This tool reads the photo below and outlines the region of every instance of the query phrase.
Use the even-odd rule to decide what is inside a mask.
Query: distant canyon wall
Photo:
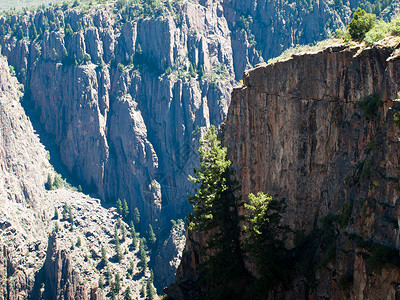
[[[116,12],[113,4],[96,5],[90,9],[76,8],[65,10],[52,7],[21,15],[0,18],[1,51],[15,69],[27,92],[27,98],[34,103],[47,132],[53,135],[60,148],[61,159],[71,173],[105,200],[127,199],[131,208],[139,207],[145,223],[184,216],[188,209],[186,193],[192,189],[187,179],[197,161],[197,141],[200,133],[210,124],[218,125],[225,119],[234,82],[242,77],[243,71],[297,43],[305,43],[325,38],[334,28],[343,27],[350,19],[350,7],[341,6],[339,11],[330,1],[315,1],[311,7],[299,4],[291,5],[283,1],[200,1],[173,3],[172,11],[162,6],[156,15],[146,15],[134,6]]]

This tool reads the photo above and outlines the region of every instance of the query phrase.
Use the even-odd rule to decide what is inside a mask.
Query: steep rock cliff
[[[173,7],[155,6],[156,13],[150,14],[144,4],[137,4],[115,11],[114,4],[98,5],[88,10],[77,8],[64,11],[53,7],[0,20],[0,26],[5,34],[1,42],[2,52],[16,69],[36,106],[47,131],[53,135],[60,149],[63,162],[73,174],[104,199],[126,198],[132,207],[138,207],[143,213],[144,223],[175,217],[187,209],[185,194],[190,188],[185,177],[193,168],[196,155],[193,132],[210,124],[220,125],[226,114],[229,96],[235,78],[240,79],[244,70],[294,44],[311,42],[327,36],[335,28],[343,27],[349,20],[351,11],[346,5],[337,10],[331,2],[317,1],[311,5],[290,5],[284,1],[273,2],[233,1],[202,1],[195,3],[173,3]],[[25,36],[32,40],[20,39]],[[12,33],[16,25],[18,30]]]
[[[53,178],[58,175],[50,164],[44,147],[41,143],[22,107],[17,93],[20,86],[15,78],[10,76],[9,67],[5,59],[0,57],[0,219],[0,299],[41,299],[45,297],[52,299],[103,299],[111,289],[109,284],[113,278],[107,279],[105,275],[108,271],[113,276],[118,272],[125,277],[121,284],[123,292],[129,285],[133,295],[140,297],[141,280],[150,277],[150,271],[143,272],[137,257],[138,250],[130,247],[131,237],[128,233],[126,240],[121,242],[121,248],[125,255],[119,264],[115,259],[114,228],[118,222],[115,209],[106,209],[100,205],[100,200],[92,198],[65,187],[53,190],[46,190],[45,185],[48,175]],[[103,246],[110,260],[106,268],[101,267],[101,246]],[[71,217],[68,212],[66,218],[61,214],[66,204],[70,209],[74,226],[71,227]],[[100,276],[104,278],[105,288],[97,289]],[[134,269],[130,270],[132,261]],[[55,216],[56,208],[59,216]],[[118,229],[120,236],[122,229]]]
[[[297,262],[290,279],[279,292],[275,291],[270,295],[283,296],[289,299],[327,298],[376,299],[395,299],[399,298],[397,286],[400,278],[399,258],[399,218],[398,214],[399,184],[399,139],[400,130],[396,122],[399,110],[398,93],[400,83],[398,38],[390,38],[370,47],[360,45],[349,47],[339,44],[311,53],[298,54],[286,60],[267,65],[262,64],[244,74],[243,86],[234,89],[228,115],[223,127],[221,139],[227,147],[241,185],[243,199],[247,199],[248,194],[260,191],[286,198],[288,208],[284,216],[284,222],[297,232],[305,232],[313,242],[302,246],[296,251]],[[194,283],[198,279],[199,246],[204,245],[204,237],[190,234],[177,275],[177,284],[172,285],[167,292],[177,299],[189,299]],[[329,250],[317,241],[316,230],[326,230],[323,224],[328,215],[333,232]],[[366,101],[382,102],[378,109],[372,110],[365,109]],[[309,258],[301,248],[314,247]],[[249,273],[253,272],[254,267],[249,259],[247,266]],[[287,247],[295,247],[293,240],[288,240]]]
[[[323,0],[300,3],[281,1],[177,1],[168,6],[166,1],[154,2],[154,6],[141,2],[119,7],[117,3],[98,4],[95,0],[89,7],[83,0],[80,7],[65,9],[57,5],[16,15],[8,14],[0,18],[1,52],[15,69],[26,90],[26,98],[34,103],[44,127],[58,145],[62,161],[73,176],[77,178],[88,191],[97,193],[104,200],[127,199],[131,210],[138,206],[142,217],[142,230],[147,229],[147,222],[161,228],[170,227],[169,220],[181,217],[189,211],[185,194],[193,188],[186,178],[196,164],[197,156],[197,139],[200,131],[211,124],[219,125],[225,118],[234,81],[240,79],[244,70],[277,54],[286,48],[298,43],[306,43],[327,37],[336,28],[343,27],[350,19],[351,11],[360,1],[342,5]],[[172,263],[177,254],[172,253],[167,261]],[[162,275],[172,281],[172,275]]]

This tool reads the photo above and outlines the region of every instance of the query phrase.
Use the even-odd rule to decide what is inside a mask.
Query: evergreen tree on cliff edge
[[[201,265],[202,277],[210,291],[207,295],[214,299],[227,299],[241,296],[236,293],[243,288],[243,280],[246,276],[240,244],[240,218],[238,212],[240,204],[240,198],[234,195],[239,183],[232,178],[231,162],[226,159],[227,149],[221,147],[216,135],[215,127],[211,126],[205,135],[200,141],[199,155],[200,159],[200,169],[194,169],[194,177],[188,176],[197,186],[194,196],[189,196],[189,201],[193,209],[193,215],[189,216],[190,220],[189,226],[190,230],[208,235],[208,246],[201,250],[202,258],[207,257],[205,262]]]

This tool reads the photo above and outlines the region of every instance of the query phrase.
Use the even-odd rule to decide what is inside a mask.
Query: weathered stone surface
[[[398,299],[397,285],[400,273],[400,267],[382,264],[382,272],[373,269],[369,259],[377,245],[383,245],[389,249],[399,250],[398,213],[399,185],[399,128],[392,120],[400,108],[396,93],[400,87],[399,62],[397,46],[398,38],[389,38],[370,48],[333,46],[321,51],[294,56],[287,60],[268,65],[262,65],[245,73],[243,86],[234,89],[228,115],[223,127],[221,137],[236,170],[236,175],[241,183],[243,200],[248,194],[260,191],[286,198],[288,207],[283,221],[296,231],[304,231],[308,233],[321,226],[320,220],[327,215],[345,215],[346,221],[335,229],[338,236],[335,245],[336,256],[334,260],[316,270],[314,286],[310,286],[297,269],[287,288],[275,295],[291,299],[325,298],[340,299],[347,297],[351,299]],[[195,281],[198,275],[196,270],[199,260],[198,247],[206,242],[190,233],[177,275],[177,284],[171,285],[171,294],[178,299],[187,299],[191,286],[185,283]],[[376,117],[367,117],[358,103],[372,95],[378,95],[383,104],[376,112]],[[340,280],[351,273],[347,289]],[[346,205],[350,207],[347,213],[343,212]],[[288,247],[294,245],[288,240]]]
[[[138,206],[145,228],[149,222],[157,226],[170,226],[168,220],[183,217],[189,209],[185,195],[193,189],[186,177],[197,163],[197,146],[198,134],[211,124],[219,126],[226,116],[231,92],[235,79],[239,80],[245,70],[279,53],[288,47],[298,43],[307,43],[327,37],[334,28],[340,27],[349,21],[351,10],[346,4],[338,9],[332,1],[314,1],[311,7],[307,4],[283,1],[202,1],[173,2],[174,14],[164,7],[162,15],[155,17],[138,17],[129,22],[115,21],[121,17],[115,10],[114,1],[104,5],[93,4],[87,12],[75,7],[67,10],[48,8],[8,18],[0,17],[0,26],[12,28],[17,23],[25,36],[31,34],[31,24],[42,30],[46,25],[46,20],[58,19],[35,40],[5,35],[0,41],[2,54],[7,56],[9,62],[15,69],[40,114],[41,121],[59,147],[62,161],[68,169],[82,184],[105,200],[127,199],[131,211]],[[68,32],[57,24],[70,25],[73,32]],[[351,7],[356,6],[360,1],[351,1]],[[204,77],[196,75],[204,71]]]
[[[44,187],[48,175],[53,178],[57,176],[48,160],[47,154],[24,111],[17,96],[18,81],[10,75],[6,59],[0,57],[0,299],[103,299],[110,290],[110,284],[103,289],[97,289],[100,275],[104,277],[107,269],[113,275],[120,271],[121,276],[131,275],[123,279],[121,295],[129,285],[133,296],[138,297],[142,278],[149,278],[150,271],[143,272],[137,257],[138,250],[130,247],[132,239],[129,232],[125,241],[121,241],[120,247],[125,256],[119,264],[115,258],[114,229],[118,222],[115,209],[106,209],[100,205],[100,201],[69,189],[63,188],[47,191]],[[72,232],[68,213],[66,218],[61,217],[65,203],[69,206],[74,220],[74,228]],[[101,267],[101,247],[105,248],[109,261],[107,268]],[[56,208],[60,219],[54,218]],[[129,271],[131,263],[135,266],[135,270]]]

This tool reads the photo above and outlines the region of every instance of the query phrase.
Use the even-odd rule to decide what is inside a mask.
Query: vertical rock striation
[[[243,86],[234,89],[227,118],[223,125],[221,137],[236,170],[236,174],[242,186],[242,197],[246,200],[248,194],[261,191],[287,199],[287,210],[284,216],[284,222],[297,232],[304,232],[317,245],[309,266],[312,276],[304,270],[308,260],[303,247],[313,247],[311,243],[294,251],[298,263],[285,286],[271,294],[289,299],[327,298],[340,299],[381,299],[383,294],[388,299],[397,299],[400,270],[398,262],[399,240],[399,144],[400,129],[395,121],[400,109],[397,92],[400,88],[398,38],[389,38],[372,47],[335,45],[319,51],[294,55],[289,59],[268,65],[262,64],[244,74]],[[197,281],[198,247],[205,243],[204,238],[189,233],[182,261],[177,274],[177,284],[173,285],[166,291],[177,299],[189,299],[193,281]],[[320,244],[314,232],[326,230],[322,221],[328,218],[335,234],[329,242],[333,250],[329,254],[325,245]],[[362,109],[365,101],[376,101],[380,106],[374,109]],[[253,267],[250,261],[246,264],[250,272]],[[293,241],[288,241],[288,247],[295,247]]]
[[[128,234],[124,241],[119,242],[124,255],[120,263],[113,259],[116,250],[114,244],[114,228],[118,222],[116,209],[109,210],[100,206],[100,200],[91,198],[83,194],[64,187],[53,190],[45,190],[45,184],[47,177],[53,178],[58,175],[50,164],[46,152],[23,109],[18,94],[21,88],[16,79],[10,75],[9,68],[5,58],[0,58],[0,299],[104,299],[110,289],[110,284],[98,289],[99,278],[103,277],[104,282],[110,283],[111,279],[106,279],[106,273],[131,275],[121,283],[123,291],[129,286],[134,297],[140,297],[141,280],[150,277],[149,270],[145,271],[139,266],[138,249],[131,248],[132,237]],[[102,246],[110,259],[106,268],[102,266],[101,260]],[[65,204],[69,207],[71,212],[61,217]]]
[[[196,152],[196,137],[192,133],[211,124],[219,125],[226,116],[229,96],[235,79],[240,79],[244,70],[298,43],[308,43],[327,36],[332,29],[342,27],[350,18],[350,9],[346,6],[335,14],[335,6],[328,1],[316,1],[312,6],[290,5],[284,2],[248,1],[201,1],[176,3],[172,7],[161,7],[158,16],[146,17],[140,5],[127,7],[128,17],[122,13],[115,13],[113,5],[98,5],[87,13],[78,8],[64,11],[52,7],[12,18],[1,18],[0,24],[4,33],[17,24],[22,30],[14,34],[32,38],[32,28],[49,28],[35,40],[18,39],[6,34],[1,38],[2,52],[15,68],[40,113],[41,121],[60,147],[62,161],[74,175],[104,199],[126,198],[132,207],[140,207],[145,223],[174,218],[187,212],[186,193],[191,189],[186,179],[195,164]]]
[[[243,71],[298,43],[308,43],[328,37],[333,30],[344,26],[350,20],[351,10],[361,1],[352,1],[350,5],[341,5],[325,0],[300,3],[280,1],[208,1],[197,1],[161,2],[157,4],[137,3],[117,8],[118,3],[96,4],[66,9],[55,5],[17,15],[0,16],[0,37],[1,52],[15,69],[19,79],[25,86],[25,98],[34,104],[47,133],[51,134],[60,151],[62,162],[88,191],[97,193],[103,200],[127,199],[131,211],[138,206],[142,217],[143,231],[150,222],[156,227],[170,227],[169,220],[183,217],[189,209],[185,195],[193,188],[186,178],[197,163],[197,142],[199,134],[210,124],[219,126],[225,118],[229,103],[229,96],[235,81],[241,79]]]

